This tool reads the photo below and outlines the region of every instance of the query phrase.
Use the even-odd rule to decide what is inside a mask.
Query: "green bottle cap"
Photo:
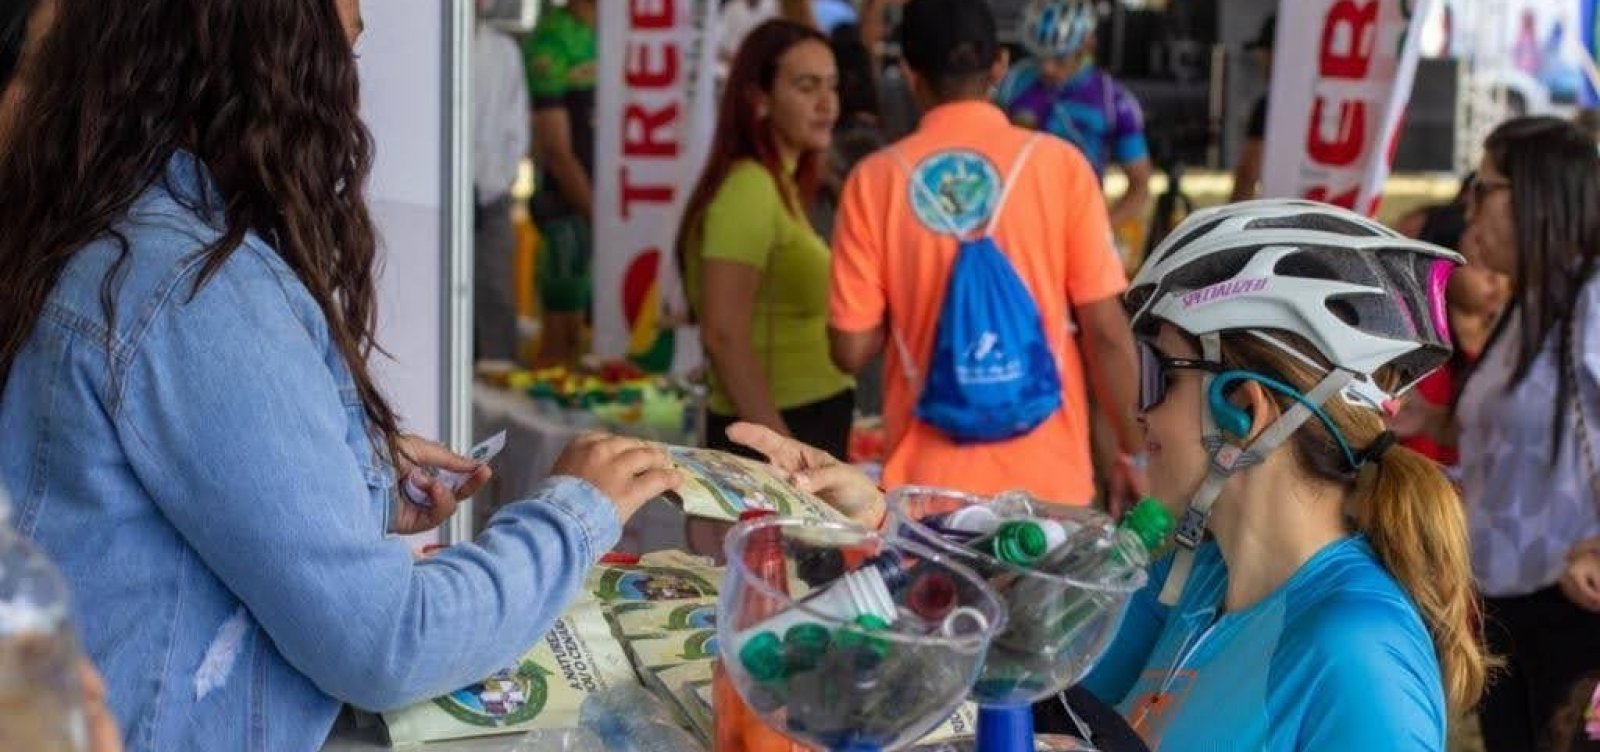
[[[782,641],[772,632],[762,632],[748,638],[739,651],[740,662],[749,674],[760,681],[773,681],[785,677],[785,659]]]
[[[1121,527],[1135,533],[1148,551],[1154,552],[1164,546],[1167,538],[1173,530],[1174,522],[1172,515],[1159,501],[1150,497],[1144,497],[1123,518]]]
[[[786,660],[786,673],[790,675],[815,669],[821,664],[832,641],[832,635],[827,628],[817,624],[803,623],[791,627],[786,633],[783,640]]]
[[[880,637],[874,637],[871,633],[888,631],[891,625],[885,620],[873,614],[859,614],[852,623],[857,628],[840,630],[834,643],[841,648],[862,648],[867,653],[878,659],[885,657],[889,651],[889,641]]]
[[[1031,565],[1046,553],[1049,547],[1048,536],[1041,526],[1031,520],[1014,520],[1003,523],[994,535],[992,549],[996,558],[1020,566]]]
[[[859,615],[854,619],[854,623],[865,631],[873,632],[882,631],[886,631],[890,628],[890,624],[884,619],[874,614],[864,613]]]

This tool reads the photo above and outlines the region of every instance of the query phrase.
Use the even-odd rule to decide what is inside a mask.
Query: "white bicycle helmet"
[[[1190,216],[1153,252],[1124,296],[1136,335],[1150,338],[1165,321],[1199,340],[1204,361],[1220,365],[1222,333],[1246,332],[1324,374],[1320,382],[1302,395],[1266,374],[1232,371],[1222,375],[1206,374],[1203,390],[1209,394],[1213,378],[1255,380],[1294,398],[1294,404],[1245,447],[1225,440],[1209,398],[1201,400],[1203,441],[1212,458],[1207,477],[1191,499],[1175,537],[1181,548],[1161,598],[1167,604],[1177,600],[1215,500],[1229,476],[1260,461],[1310,418],[1327,419],[1320,406],[1339,393],[1350,403],[1384,411],[1400,395],[1447,360],[1452,353],[1444,295],[1450,272],[1463,261],[1458,254],[1399,234],[1357,213],[1311,201],[1274,199],[1247,202],[1203,210]],[[1393,435],[1378,440],[1385,445],[1354,451],[1330,424],[1354,471],[1387,446]],[[1292,332],[1316,351],[1303,353],[1273,333]],[[1375,375],[1390,368],[1399,385],[1393,392],[1382,389]]]
[[[1299,200],[1268,199],[1208,209],[1191,215],[1152,253],[1125,295],[1136,331],[1152,335],[1159,321],[1168,322],[1196,338],[1227,331],[1288,331],[1308,341],[1327,362],[1356,376],[1345,397],[1378,410],[1449,359],[1452,351],[1443,292],[1451,271],[1463,261],[1459,254],[1399,234],[1367,217],[1331,205]],[[1386,366],[1394,368],[1400,387],[1391,394],[1378,388],[1371,377]]]
[[[1024,12],[1021,40],[1025,48],[1036,57],[1051,59],[1067,57],[1076,54],[1095,31],[1098,21],[1098,11],[1092,0],[1032,0]]]

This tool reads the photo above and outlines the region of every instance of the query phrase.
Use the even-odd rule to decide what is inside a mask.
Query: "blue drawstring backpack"
[[[967,239],[933,193],[902,160],[915,190],[921,193],[959,244],[936,329],[933,349],[915,416],[960,443],[986,443],[1009,439],[1029,433],[1062,407],[1060,375],[1034,298],[992,235],[1011,188],[1038,136],[1033,136],[1021,150],[981,236]],[[894,335],[908,380],[917,387],[917,372],[905,340],[896,329]]]

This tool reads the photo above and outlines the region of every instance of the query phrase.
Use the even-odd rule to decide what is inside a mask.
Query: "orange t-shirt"
[[[837,330],[860,333],[886,327],[885,419],[890,453],[883,475],[887,487],[909,484],[945,486],[985,495],[1018,488],[1059,503],[1088,504],[1094,493],[1084,372],[1072,332],[1070,309],[1121,294],[1128,283],[1113,244],[1105,203],[1093,170],[1073,146],[1052,136],[1041,135],[1016,174],[993,233],[1034,298],[1056,352],[1063,388],[1063,408],[1026,436],[988,444],[958,445],[938,430],[913,418],[921,386],[912,384],[895,339],[902,338],[920,374],[925,373],[958,243],[941,217],[931,211],[927,197],[935,194],[959,230],[971,237],[981,236],[1032,131],[1012,126],[1000,109],[984,101],[946,104],[926,113],[914,134],[861,162],[845,184],[836,222],[829,321]],[[908,167],[931,192],[915,203]]]

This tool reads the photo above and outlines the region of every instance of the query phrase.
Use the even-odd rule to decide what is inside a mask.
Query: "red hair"
[[[750,32],[737,50],[719,105],[716,127],[709,155],[684,211],[675,242],[675,253],[680,273],[686,275],[685,256],[688,239],[701,228],[707,208],[737,162],[748,159],[760,163],[780,188],[787,208],[795,217],[803,217],[806,204],[816,196],[824,165],[824,154],[809,149],[800,155],[795,176],[798,195],[789,190],[773,127],[758,113],[757,92],[773,93],[781,58],[793,48],[811,40],[827,46],[827,39],[814,28],[791,21],[779,19],[765,22]]]

